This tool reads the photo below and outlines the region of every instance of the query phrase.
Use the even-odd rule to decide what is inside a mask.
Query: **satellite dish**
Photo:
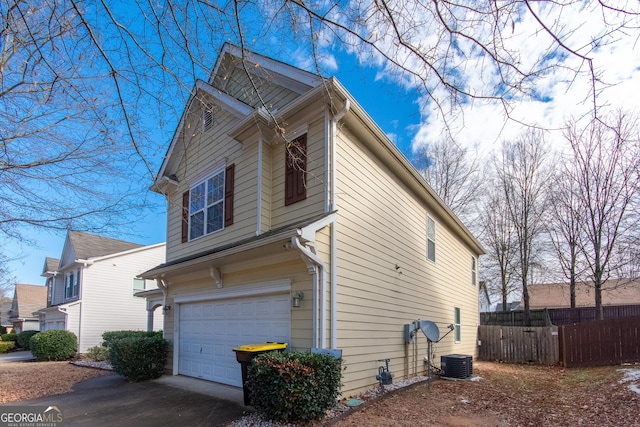
[[[438,326],[433,322],[425,320],[421,320],[419,323],[419,327],[429,341],[434,342],[438,342],[440,334]]]

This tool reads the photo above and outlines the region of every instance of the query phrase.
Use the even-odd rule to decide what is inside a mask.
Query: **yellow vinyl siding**
[[[308,350],[311,346],[312,304],[311,298],[312,292],[312,278],[298,253],[293,251],[285,252],[284,249],[276,262],[270,257],[251,261],[253,266],[247,267],[245,263],[226,264],[222,267],[223,283],[223,290],[241,287],[248,290],[253,285],[284,279],[291,280],[291,294],[302,291],[305,295],[300,308],[292,308],[291,315],[291,341],[288,348]],[[215,293],[215,285],[209,277],[193,277],[181,276],[176,283],[170,284],[168,304],[173,306],[175,292],[181,295],[194,292],[211,290]],[[175,321],[173,309],[165,318],[165,338],[173,341]],[[174,362],[170,359],[167,366],[172,367]]]
[[[358,143],[354,143],[347,133],[341,133],[337,152],[338,206],[339,233],[338,238],[338,348],[342,348],[347,368],[344,373],[345,393],[374,386],[379,359],[391,358],[391,370],[398,379],[406,375],[413,375],[414,363],[411,346],[405,347],[403,336],[403,325],[418,319],[437,322],[442,337],[448,330],[447,325],[454,322],[454,305],[461,308],[462,339],[460,344],[453,344],[453,332],[437,345],[438,357],[435,364],[439,364],[439,355],[452,353],[475,354],[475,327],[478,322],[477,291],[469,282],[471,250],[446,228],[435,214],[408,190],[389,169]],[[426,246],[426,229],[427,213],[436,221],[436,263],[427,261]],[[426,339],[420,332],[417,337],[419,346],[418,373],[424,372],[423,358],[426,354]]]
[[[272,153],[272,171],[271,228],[276,229],[284,225],[292,223],[304,218],[313,217],[324,212],[324,191],[325,187],[324,168],[324,145],[323,120],[318,120],[309,124],[307,135],[307,173],[306,177],[307,191],[306,199],[285,207],[285,148],[284,143],[279,143],[273,146]],[[292,124],[288,129],[295,131],[297,126]]]
[[[232,116],[226,113],[217,113],[221,116],[211,129],[203,134],[198,133],[189,144],[177,174],[179,182],[178,188],[169,195],[167,240],[168,244],[167,261],[173,260],[192,255],[235,241],[254,236],[256,228],[257,194],[257,144],[243,145],[227,136],[231,124],[235,123]],[[206,172],[213,172],[213,168],[227,166],[235,163],[234,198],[234,223],[230,226],[186,243],[181,243],[182,215],[182,194],[193,185],[207,177]]]
[[[233,97],[255,108],[259,108],[263,106],[261,103],[260,98],[266,103],[268,108],[275,110],[282,109],[300,95],[290,90],[272,83],[261,77],[253,75],[253,85],[249,80],[247,76],[246,71],[240,68],[235,68],[232,73],[230,78],[225,82],[224,90]],[[259,98],[253,88],[254,83],[261,93]]]

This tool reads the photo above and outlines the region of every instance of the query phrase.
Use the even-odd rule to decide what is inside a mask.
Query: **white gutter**
[[[292,245],[300,251],[306,263],[314,277],[313,284],[312,311],[312,339],[313,347],[318,348],[325,348],[326,333],[325,330],[326,314],[324,313],[325,297],[320,299],[320,306],[322,322],[320,326],[320,343],[318,343],[318,315],[317,302],[318,287],[324,296],[325,290],[325,276],[326,266],[322,260],[306,246],[301,244],[299,240],[300,236],[292,236],[291,240]],[[320,286],[317,285],[319,281]]]
[[[333,222],[330,231],[330,262],[331,268],[330,272],[331,294],[330,298],[331,302],[331,324],[330,328],[331,336],[331,349],[337,349],[337,216]],[[345,103],[342,109],[336,113],[330,124],[331,152],[331,187],[330,210],[335,212],[338,208],[336,195],[337,181],[336,173],[337,169],[336,150],[337,145],[336,141],[337,137],[337,124],[347,113],[350,109],[351,105],[349,98],[346,98]],[[324,294],[322,298],[327,298]]]
[[[261,222],[262,208],[263,174],[263,139],[260,135],[258,142],[258,148],[257,187],[258,188],[257,195],[257,213],[256,236],[261,235]]]

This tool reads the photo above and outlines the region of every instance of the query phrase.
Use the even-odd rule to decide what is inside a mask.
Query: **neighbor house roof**
[[[570,308],[570,288],[568,283],[554,283],[552,284],[545,284],[529,285],[528,288],[531,309],[550,308]],[[602,305],[625,305],[640,304],[640,279],[620,279],[618,280],[609,280],[604,282],[602,288]],[[578,282],[576,285],[576,307],[591,307],[595,306],[595,290],[593,282]]]
[[[60,260],[56,258],[46,257],[45,262],[42,273],[41,275],[47,277],[48,277],[54,273],[58,268],[60,263]]]
[[[43,286],[24,284],[16,284],[15,287],[13,303],[12,307],[11,318],[32,318],[32,313],[47,305],[47,288]]]
[[[76,259],[87,259],[109,255],[143,247],[144,245],[134,243],[90,234],[78,231],[70,230],[68,233],[68,237],[73,247]]]

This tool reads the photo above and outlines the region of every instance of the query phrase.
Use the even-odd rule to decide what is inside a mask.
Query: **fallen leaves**
[[[4,363],[0,365],[0,403],[2,404],[51,395],[71,392],[75,383],[94,377],[113,374],[113,372],[72,365],[68,362],[17,362],[13,363]]]

